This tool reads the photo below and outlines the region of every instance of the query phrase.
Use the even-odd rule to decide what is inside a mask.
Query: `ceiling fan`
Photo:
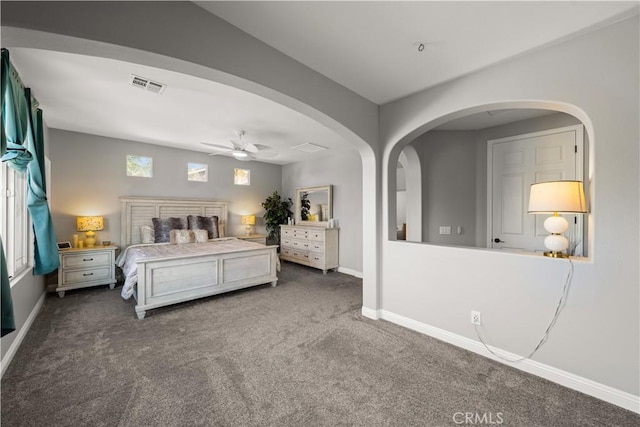
[[[238,140],[230,140],[232,147],[224,145],[202,142],[201,143],[218,151],[210,154],[211,156],[221,154],[231,154],[236,160],[247,161],[254,160],[263,158],[266,159],[274,157],[277,155],[277,151],[273,148],[269,146],[260,144],[254,144],[244,139],[245,131],[237,131]]]

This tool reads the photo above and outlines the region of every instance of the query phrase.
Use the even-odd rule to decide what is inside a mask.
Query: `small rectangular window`
[[[208,181],[208,164],[194,163],[188,162],[188,170],[187,175],[189,181],[206,182]]]
[[[237,185],[250,185],[250,170],[246,169],[244,169],[234,168],[234,184]]]
[[[153,161],[151,157],[140,156],[132,155],[127,155],[127,176],[140,177],[153,178]]]

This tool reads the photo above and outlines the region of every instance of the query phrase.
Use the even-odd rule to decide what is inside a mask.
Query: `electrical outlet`
[[[481,313],[478,311],[471,311],[471,323],[475,325],[481,325]]]

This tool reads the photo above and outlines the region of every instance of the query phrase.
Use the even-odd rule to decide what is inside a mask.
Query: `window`
[[[188,181],[208,182],[208,165],[199,163],[194,163],[188,162]]]
[[[250,185],[250,170],[244,169],[235,168],[234,171],[234,184],[237,185]]]
[[[26,200],[27,182],[27,173],[17,171],[2,163],[0,172],[2,180],[1,212],[0,231],[3,241],[9,277],[15,277],[29,267],[29,258],[31,247],[29,238],[31,229]]]
[[[151,157],[140,156],[132,155],[127,155],[127,176],[153,178],[153,161]]]

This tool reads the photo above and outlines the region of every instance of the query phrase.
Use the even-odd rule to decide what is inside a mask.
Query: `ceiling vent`
[[[138,76],[132,74],[130,83],[132,86],[140,88],[158,94],[162,94],[166,88],[166,85],[162,83],[156,82],[146,78]]]
[[[311,143],[307,143],[296,146],[290,148],[292,149],[308,153],[313,153],[327,149],[327,147],[322,146]]]

